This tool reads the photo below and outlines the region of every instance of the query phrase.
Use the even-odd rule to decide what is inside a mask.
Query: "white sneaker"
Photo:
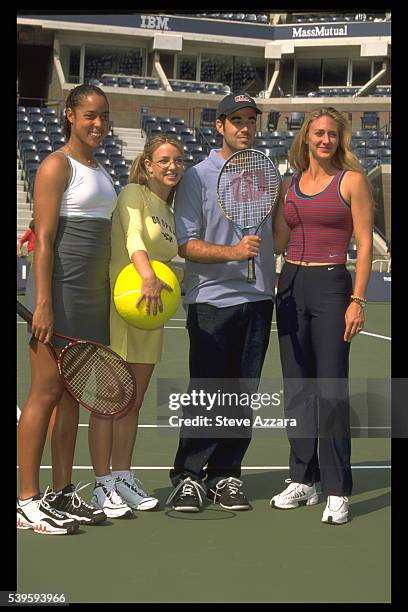
[[[117,492],[115,486],[115,482],[113,478],[107,483],[96,482],[91,502],[94,507],[102,510],[108,518],[129,518],[133,516],[132,510]]]
[[[30,502],[25,503],[17,498],[17,529],[32,529],[37,533],[45,535],[60,535],[71,534],[78,530],[79,522],[63,514],[52,507],[52,503],[57,496],[47,487],[45,493],[34,496]]]
[[[319,503],[319,498],[315,484],[309,485],[301,483],[293,482],[289,478],[284,481],[291,484],[282,492],[274,496],[270,501],[270,505],[275,508],[286,509],[296,508],[300,505],[313,505]]]
[[[134,510],[144,511],[156,508],[159,503],[158,499],[150,496],[137,484],[142,485],[140,480],[134,477],[133,473],[129,471],[129,477],[125,478],[117,476],[115,482],[115,488],[124,501]]]
[[[329,495],[327,499],[327,503],[324,511],[322,517],[321,521],[326,523],[333,524],[343,524],[347,522],[348,518],[349,502],[348,498],[343,496],[339,496]]]

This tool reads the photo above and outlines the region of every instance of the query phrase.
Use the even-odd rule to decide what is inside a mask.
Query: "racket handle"
[[[256,282],[255,266],[255,262],[254,258],[249,258],[248,261],[248,269],[247,282],[251,284],[257,283]]]
[[[33,316],[31,312],[22,304],[17,299],[17,311],[18,315],[31,325]]]

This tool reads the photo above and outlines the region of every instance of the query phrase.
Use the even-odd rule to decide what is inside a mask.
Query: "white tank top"
[[[62,197],[60,211],[60,216],[70,217],[101,218],[110,219],[117,202],[117,196],[112,179],[99,163],[97,168],[92,168],[87,166],[76,160],[62,151],[61,152],[68,160],[71,167],[71,176],[67,187]]]

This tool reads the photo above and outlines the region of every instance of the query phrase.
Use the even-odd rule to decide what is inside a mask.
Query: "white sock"
[[[101,476],[97,476],[96,478],[96,482],[102,484],[107,484],[112,481],[113,478],[112,474],[107,474],[109,475]]]
[[[112,477],[113,477],[116,479],[118,477],[128,480],[132,479],[131,478],[131,470],[127,470],[117,471],[112,470]]]
[[[33,497],[30,498],[22,500],[23,499],[19,498],[19,502],[20,506],[23,506],[33,501]]]

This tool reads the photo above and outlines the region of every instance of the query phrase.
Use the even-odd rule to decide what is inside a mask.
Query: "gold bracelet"
[[[352,295],[350,296],[350,300],[351,302],[355,302],[357,303],[363,308],[366,306],[367,300],[368,299],[357,296],[353,295]]]

